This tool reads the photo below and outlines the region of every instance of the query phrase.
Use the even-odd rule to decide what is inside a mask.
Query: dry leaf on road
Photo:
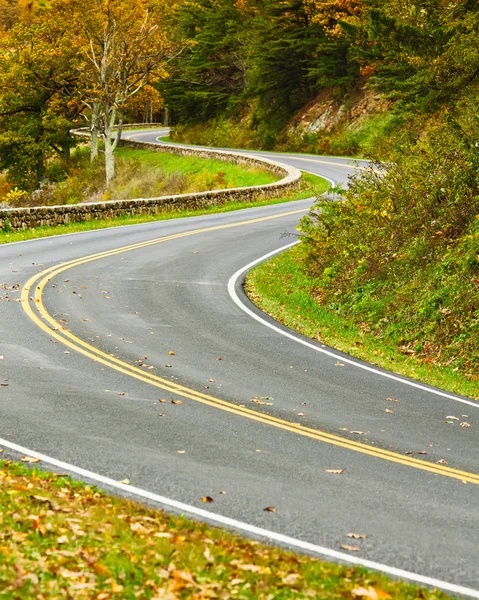
[[[276,507],[270,506],[267,507],[262,510],[269,512],[276,513],[277,511]]]
[[[353,552],[357,552],[361,550],[360,549],[358,546],[353,546],[346,544],[341,544],[341,546],[340,547],[345,550]]]
[[[345,535],[347,536],[347,537],[355,539],[366,539],[368,536],[365,534],[349,533]]]
[[[344,469],[325,469],[325,472],[332,474],[336,474],[339,475],[343,473],[344,471]]]
[[[36,463],[40,462],[40,459],[35,457],[27,456],[22,456],[21,459],[22,462],[29,463]]]
[[[210,496],[205,496],[201,498],[202,502],[207,503],[213,503],[214,501],[214,499]]]

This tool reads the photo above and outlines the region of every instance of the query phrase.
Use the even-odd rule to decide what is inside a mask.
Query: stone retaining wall
[[[284,177],[281,180],[273,183],[251,187],[235,188],[144,199],[145,198],[55,206],[0,209],[0,228],[16,231],[43,226],[52,226],[96,219],[109,219],[122,216],[149,215],[182,210],[192,210],[221,205],[234,201],[248,202],[279,197],[284,193],[300,188],[301,174],[299,170],[270,160],[226,151],[163,144],[159,145],[150,143],[136,142],[124,139],[120,143],[124,146],[152,150],[158,152],[167,152],[187,156],[201,156],[249,166],[260,166]],[[77,131],[77,135],[88,136],[85,131]]]

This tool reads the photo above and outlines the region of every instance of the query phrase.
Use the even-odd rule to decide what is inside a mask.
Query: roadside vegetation
[[[240,165],[198,157],[189,157],[149,150],[117,148],[116,177],[108,187],[105,182],[105,165],[98,161],[91,163],[88,148],[79,148],[67,163],[60,160],[50,160],[46,165],[45,178],[41,187],[29,193],[9,185],[5,178],[0,181],[0,205],[15,207],[59,205],[98,201],[153,197],[228,188],[259,185],[276,181],[280,178],[265,168]]]
[[[185,598],[238,598],[256,600],[298,598],[400,600],[438,600],[446,598],[444,594],[389,579],[383,575],[357,567],[332,564],[245,539],[220,529],[197,523],[183,517],[175,517],[132,501],[110,496],[96,488],[71,479],[67,476],[47,472],[18,463],[0,460],[0,503],[3,509],[0,524],[0,586],[3,597],[21,600],[70,598],[170,600]],[[362,539],[351,539],[352,532],[345,531],[343,551],[360,546]],[[219,502],[219,498],[198,498],[199,502]],[[279,517],[269,506],[272,521]],[[30,457],[22,457],[25,462],[36,462]]]
[[[222,205],[214,206],[199,210],[182,210],[160,213],[156,215],[127,216],[119,218],[100,220],[93,220],[65,225],[46,226],[11,232],[8,228],[0,229],[0,244],[15,242],[63,234],[150,222],[154,221],[188,217],[206,214],[226,212],[254,207],[264,206],[283,203],[303,199],[316,197],[329,189],[329,183],[323,178],[303,172],[300,190],[287,193],[281,198],[255,201],[256,202],[226,202]]]

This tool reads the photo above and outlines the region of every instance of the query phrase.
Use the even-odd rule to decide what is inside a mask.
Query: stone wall
[[[148,215],[185,210],[201,209],[206,207],[222,205],[234,201],[248,202],[279,197],[286,192],[298,189],[301,183],[301,174],[299,170],[270,160],[227,151],[163,144],[159,145],[123,139],[120,143],[125,146],[152,150],[158,152],[166,152],[189,156],[198,156],[217,159],[247,166],[260,166],[282,176],[281,180],[273,183],[251,187],[226,189],[145,199],[117,200],[56,206],[0,209],[0,229],[7,227],[14,231],[43,226],[52,226],[96,219],[109,219],[123,216]],[[78,131],[79,136],[88,136],[86,132]]]

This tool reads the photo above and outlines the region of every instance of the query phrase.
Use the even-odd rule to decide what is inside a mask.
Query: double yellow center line
[[[199,234],[248,225],[307,212],[303,208],[270,216],[246,220],[233,223],[203,228],[170,235],[147,241],[91,255],[54,266],[39,273],[30,278],[22,289],[21,298],[24,311],[33,322],[50,336],[63,344],[98,363],[153,386],[217,409],[270,426],[322,442],[399,464],[470,483],[479,484],[479,475],[428,462],[375,447],[314,429],[236,405],[178,384],[153,374],[103,352],[79,338],[65,328],[50,315],[43,304],[43,290],[50,280],[69,269],[95,261],[166,242]]]

